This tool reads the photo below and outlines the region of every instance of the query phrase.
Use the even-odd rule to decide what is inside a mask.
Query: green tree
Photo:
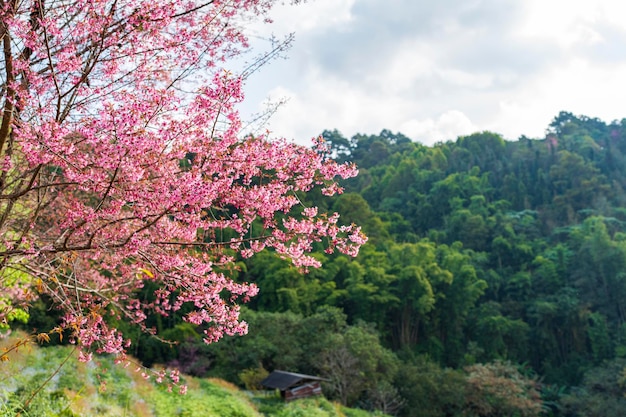
[[[330,389],[330,393],[344,405],[352,404],[369,390],[374,390],[383,383],[388,383],[393,380],[398,369],[399,364],[396,356],[381,345],[377,333],[371,327],[362,324],[354,326],[350,326],[344,333],[338,333],[333,336],[333,341],[319,356],[320,367],[324,376],[330,380],[327,384]]]
[[[395,345],[399,347],[411,347],[419,342],[420,328],[427,318],[427,314],[435,307],[436,300],[441,295],[434,292],[438,283],[451,283],[453,278],[451,273],[440,266],[437,261],[436,246],[431,242],[425,240],[414,244],[405,243],[391,247],[389,255],[392,268],[391,272],[395,277],[393,288],[394,293],[401,303],[396,310],[391,312],[395,325],[393,334]]]
[[[411,417],[418,412],[421,417],[460,417],[464,415],[466,380],[462,371],[445,368],[441,368],[438,364],[434,363],[422,355],[411,360],[406,358],[396,377],[396,385],[400,394],[406,402],[404,409],[400,412],[400,416]]]

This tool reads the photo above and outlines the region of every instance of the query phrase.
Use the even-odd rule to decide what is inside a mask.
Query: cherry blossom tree
[[[122,334],[106,322],[109,314],[151,331],[143,324],[148,314],[171,315],[185,306],[185,320],[203,327],[207,344],[227,335],[246,333],[246,324],[239,319],[239,305],[258,291],[253,284],[235,282],[229,274],[239,257],[247,258],[268,247],[303,269],[319,265],[309,253],[318,241],[330,252],[337,250],[354,256],[365,239],[357,226],[339,226],[337,214],[322,214],[314,207],[304,207],[299,196],[317,186],[328,196],[341,191],[334,178],[355,176],[356,168],[326,159],[324,142],[317,140],[311,149],[264,136],[244,136],[236,105],[243,100],[242,85],[246,75],[227,71],[231,60],[249,47],[242,28],[252,18],[263,19],[274,0],[0,0],[1,29],[0,104],[3,108],[0,133],[0,319],[6,324],[44,293],[63,311],[62,325],[53,330],[70,336],[87,360],[93,351],[122,354],[127,346]],[[135,295],[149,280],[158,284],[154,302],[144,302]]]

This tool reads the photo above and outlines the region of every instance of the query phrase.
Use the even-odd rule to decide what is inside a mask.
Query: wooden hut
[[[314,376],[289,372],[283,371],[273,371],[268,377],[261,381],[261,385],[271,389],[276,389],[280,390],[281,396],[286,401],[318,395],[322,395],[321,381],[327,381],[327,379],[321,378]]]

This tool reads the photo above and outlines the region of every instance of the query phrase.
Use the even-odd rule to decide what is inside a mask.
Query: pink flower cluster
[[[239,320],[239,305],[257,293],[255,285],[233,281],[230,274],[237,256],[246,258],[269,247],[304,269],[320,265],[309,253],[315,242],[325,242],[328,252],[338,251],[355,256],[366,239],[357,226],[339,226],[337,215],[320,214],[315,207],[302,207],[298,195],[317,186],[328,196],[342,191],[334,179],[356,176],[356,167],[325,159],[327,149],[320,139],[310,148],[264,137],[240,137],[241,123],[235,106],[243,99],[242,78],[225,70],[228,60],[248,47],[239,22],[266,12],[274,1],[258,0],[203,1],[177,0],[98,0],[52,1],[27,0],[1,3],[3,39],[12,45],[5,52],[6,73],[2,74],[4,115],[0,129],[0,202],[5,215],[0,221],[2,265],[18,269],[32,277],[30,290],[20,287],[20,293],[48,294],[65,315],[63,324],[89,359],[89,352],[123,353],[127,345],[120,333],[107,323],[107,314],[135,324],[150,332],[143,323],[150,312],[169,315],[188,305],[194,308],[184,319],[203,328],[207,344],[227,335],[246,333],[247,325]],[[147,281],[159,284],[152,303],[137,298],[137,293]],[[4,280],[0,280],[1,291],[16,293]]]

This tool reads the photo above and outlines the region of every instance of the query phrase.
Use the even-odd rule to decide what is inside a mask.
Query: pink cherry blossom
[[[153,333],[144,323],[148,314],[171,315],[186,305],[194,308],[184,319],[205,329],[204,341],[211,344],[225,335],[244,334],[248,326],[239,319],[239,305],[257,293],[256,285],[234,281],[230,273],[238,256],[246,258],[270,248],[303,269],[320,265],[310,254],[314,242],[327,242],[329,254],[335,250],[355,256],[366,239],[357,226],[339,226],[338,215],[319,213],[316,207],[302,207],[297,194],[319,186],[326,196],[342,192],[335,180],[357,175],[356,167],[327,159],[327,146],[317,138],[311,148],[264,136],[243,136],[237,106],[243,99],[244,76],[229,71],[229,61],[249,47],[241,24],[256,16],[263,19],[274,0],[25,0],[0,2],[4,70],[0,73],[2,116],[0,124],[0,244],[1,274],[0,320],[4,320],[11,308],[27,305],[44,293],[65,313],[62,324],[81,351],[81,360],[90,360],[92,351],[116,354],[122,358],[129,342],[105,318],[110,315]],[[153,303],[137,298],[137,293],[147,281],[159,284]],[[177,383],[177,373],[169,376]]]

